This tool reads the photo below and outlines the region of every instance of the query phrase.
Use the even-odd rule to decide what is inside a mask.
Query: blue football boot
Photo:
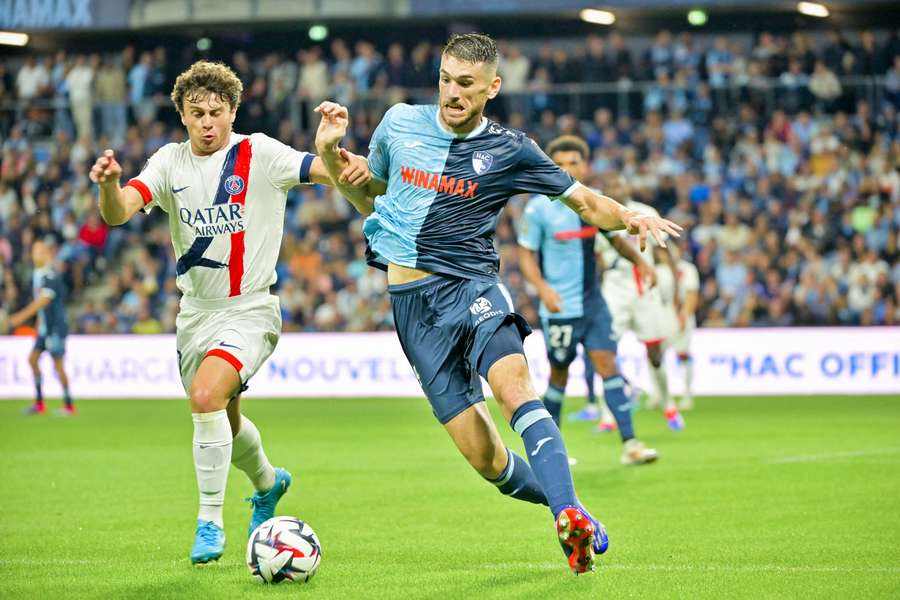
[[[283,468],[275,468],[275,479],[273,487],[268,491],[264,493],[257,492],[251,497],[246,499],[251,503],[253,510],[248,530],[248,538],[257,527],[269,519],[275,516],[275,508],[278,502],[291,485],[292,479],[291,474]]]
[[[204,564],[218,559],[222,556],[224,551],[225,537],[224,530],[211,521],[204,521],[198,519],[198,523],[195,536],[195,541],[191,551],[190,558],[192,564]]]

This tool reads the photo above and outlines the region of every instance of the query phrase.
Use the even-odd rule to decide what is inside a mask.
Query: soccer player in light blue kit
[[[493,39],[477,33],[452,37],[442,52],[439,105],[396,105],[387,112],[370,140],[369,167],[374,178],[368,189],[360,189],[341,175],[339,144],[350,121],[345,107],[327,101],[316,109],[323,115],[316,138],[317,149],[336,186],[360,212],[369,215],[364,226],[370,264],[386,269],[398,338],[438,419],[475,470],[509,496],[550,506],[569,566],[577,574],[594,568],[594,555],[605,551],[609,543],[604,529],[582,505],[576,495],[560,431],[534,390],[524,355],[523,340],[531,328],[514,310],[508,293],[498,280],[499,260],[492,241],[499,214],[511,195],[536,192],[560,199],[589,223],[602,229],[629,229],[645,242],[648,232],[660,239],[664,231],[677,235],[678,226],[659,217],[641,217],[609,198],[592,192],[556,166],[523,132],[508,129],[483,117],[485,103],[499,93],[501,81],[496,73],[498,56]],[[480,376],[486,378],[505,418],[523,439],[529,463],[505,447],[483,401]]]
[[[656,451],[646,447],[635,437],[629,399],[625,392],[626,382],[619,372],[616,362],[617,341],[612,329],[612,318],[600,290],[594,242],[598,232],[565,206],[543,195],[529,199],[519,229],[519,255],[522,274],[537,290],[541,299],[540,314],[551,369],[549,385],[543,400],[553,419],[559,426],[569,367],[580,343],[603,381],[604,400],[615,418],[624,448],[619,462],[626,465],[649,464],[657,459]],[[559,167],[577,179],[585,179],[588,174],[588,144],[578,136],[567,135],[554,139],[547,147],[547,154]],[[655,280],[655,271],[628,242],[617,235],[610,241],[620,254],[635,265],[643,276]]]
[[[35,402],[25,410],[30,414],[43,414],[47,411],[44,402],[42,386],[42,376],[39,365],[39,358],[44,351],[48,351],[52,357],[55,369],[62,388],[64,405],[57,413],[62,416],[71,416],[76,414],[69,389],[68,378],[64,367],[65,343],[68,330],[64,301],[65,293],[63,282],[53,268],[53,250],[47,242],[39,240],[32,245],[33,279],[34,300],[18,312],[10,316],[9,323],[10,328],[17,327],[37,315],[37,335],[34,348],[29,356],[29,364],[33,372],[35,388]]]

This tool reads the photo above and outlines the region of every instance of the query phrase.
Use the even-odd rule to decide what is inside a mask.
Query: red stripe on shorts
[[[241,362],[232,354],[224,350],[218,348],[214,348],[206,353],[206,356],[214,356],[223,359],[233,366],[239,374],[243,366]]]
[[[231,234],[231,249],[229,261],[230,291],[230,296],[236,296],[241,294],[241,285],[244,272],[245,230]],[[245,206],[245,200],[249,185],[249,171],[252,151],[249,138],[245,138],[240,144],[235,162],[234,175],[239,176],[244,182],[243,188],[238,194],[230,196],[230,202]]]
[[[637,287],[638,294],[639,296],[643,294],[643,283],[640,272],[637,266],[633,264],[633,272]]]

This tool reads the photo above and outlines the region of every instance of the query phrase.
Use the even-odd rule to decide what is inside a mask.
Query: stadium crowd
[[[511,126],[525,129],[542,145],[560,133],[580,133],[590,142],[594,174],[614,170],[626,175],[634,196],[688,228],[680,248],[698,264],[702,285],[698,319],[702,326],[873,325],[900,323],[900,38],[832,32],[819,39],[799,31],[788,36],[760,33],[743,45],[723,36],[697,41],[688,33],[660,32],[638,52],[619,33],[567,45],[503,43],[503,94],[487,109]],[[11,312],[30,301],[30,241],[53,236],[68,287],[72,332],[173,332],[178,302],[174,259],[164,218],[159,212],[112,229],[101,222],[86,171],[102,148],[114,147],[127,175],[135,175],[148,156],[168,142],[185,141],[185,134],[166,98],[178,72],[196,58],[189,47],[175,59],[163,47],[141,52],[130,46],[116,55],[36,56],[0,63],[0,260],[4,306]],[[346,145],[361,152],[385,108],[398,101],[431,101],[441,48],[425,41],[409,49],[393,43],[382,52],[366,40],[350,45],[338,38],[327,47],[302,48],[293,57],[275,53],[254,57],[241,50],[226,58],[246,86],[235,128],[238,132],[263,131],[299,149],[311,149],[315,119],[310,110],[326,97],[351,107],[353,126]],[[297,187],[289,193],[278,286],[286,331],[372,330],[393,327],[384,274],[365,265],[361,221],[348,203],[324,187]],[[534,302],[518,270],[514,229],[525,199],[515,198],[497,226],[502,275],[528,320],[537,323]]]

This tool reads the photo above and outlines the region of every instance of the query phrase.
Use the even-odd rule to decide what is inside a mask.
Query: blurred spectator
[[[640,44],[615,32],[571,45],[502,43],[503,104],[487,106],[543,144],[562,132],[585,132],[595,171],[619,170],[633,185],[635,196],[690,227],[683,251],[697,263],[702,281],[699,317],[703,326],[825,324],[894,324],[900,322],[900,172],[900,58],[897,37],[833,33],[821,40],[805,32],[785,35],[763,32],[748,46],[733,38],[662,32]],[[174,258],[163,215],[138,216],[125,226],[109,229],[96,217],[94,191],[84,175],[95,154],[107,145],[116,149],[128,180],[161,145],[186,139],[165,100],[180,65],[171,56],[188,55],[192,49],[162,48],[138,55],[128,46],[117,56],[97,58],[65,53],[0,63],[0,99],[10,110],[0,112],[0,268],[6,305],[20,305],[28,299],[28,258],[21,253],[37,236],[55,236],[76,328],[83,332],[172,332],[178,308]],[[307,113],[321,99],[334,98],[352,108],[348,147],[363,151],[386,106],[398,100],[433,102],[439,46],[424,40],[409,48],[393,42],[380,48],[361,39],[352,50],[335,38],[328,49],[295,47],[258,56],[238,48],[230,61],[246,86],[237,130],[269,132],[297,148],[309,150],[317,118]],[[366,266],[360,219],[339,196],[318,187],[297,187],[289,194],[278,277],[286,330],[368,330],[392,327],[384,273]],[[516,262],[514,229],[524,199],[514,198],[496,226],[503,276],[524,315],[535,313]],[[569,83],[594,85],[575,96],[559,87]],[[860,74],[877,78],[859,86],[840,77]],[[646,48],[635,62],[632,48]],[[612,91],[596,91],[613,82]]]

